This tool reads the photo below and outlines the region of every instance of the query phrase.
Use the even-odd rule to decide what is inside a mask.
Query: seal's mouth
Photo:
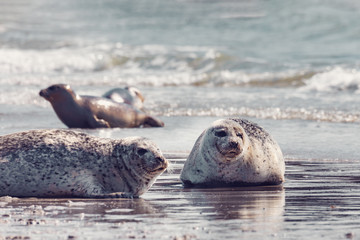
[[[230,151],[224,154],[224,155],[229,158],[235,157],[240,154],[240,151]]]
[[[159,167],[161,168],[158,168],[152,171],[153,172],[163,171],[167,168],[163,167]]]
[[[158,168],[154,169],[149,172],[154,173],[162,172],[166,170],[166,167],[162,166],[161,166]]]

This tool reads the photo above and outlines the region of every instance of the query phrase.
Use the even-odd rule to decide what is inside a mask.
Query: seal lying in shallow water
[[[95,198],[118,197],[138,197],[149,189],[156,179],[168,166],[168,162],[154,143],[147,139],[138,137],[133,137],[116,140],[95,137],[82,133],[78,133],[68,130],[32,130],[34,131],[23,132],[2,136],[0,138],[0,196],[29,197],[78,197]]]
[[[118,103],[108,99],[100,97],[86,96],[79,96],[71,89],[69,85],[61,84],[56,84],[40,91],[39,95],[43,97],[50,102],[54,110],[61,121],[70,128],[113,128],[117,127],[126,128],[141,127],[139,126],[150,127],[163,127],[164,123],[160,120],[145,113],[125,103]]]
[[[216,121],[200,135],[183,167],[181,174],[181,181],[186,185],[272,185],[281,184],[284,180],[285,165],[282,153],[278,145],[266,131],[256,124],[244,119],[235,118],[233,119],[224,119]]]
[[[145,99],[139,89],[138,89],[134,87],[127,86],[123,88],[115,88],[110,90],[104,94],[103,93],[102,97],[110,99],[116,102],[129,104],[130,105],[141,110],[143,110],[143,103]]]

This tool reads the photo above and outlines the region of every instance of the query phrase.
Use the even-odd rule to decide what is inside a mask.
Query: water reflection
[[[198,197],[191,199],[194,205],[202,206],[204,207],[208,206],[211,208],[204,208],[204,213],[212,212],[215,214],[208,215],[210,219],[214,220],[219,219],[254,219],[259,220],[265,218],[277,216],[281,216],[284,212],[285,200],[285,193],[282,187],[259,187],[255,188],[241,188],[197,189],[191,189],[190,191]]]
[[[7,199],[2,198],[0,200],[2,208],[1,211],[2,215],[8,215],[13,219],[33,218],[37,216],[46,216],[46,218],[56,218],[72,220],[81,220],[112,223],[125,222],[137,222],[137,216],[159,213],[159,210],[147,201],[143,199],[105,199],[101,200],[87,199],[48,199],[26,198],[22,199],[16,198],[11,198],[7,197]]]

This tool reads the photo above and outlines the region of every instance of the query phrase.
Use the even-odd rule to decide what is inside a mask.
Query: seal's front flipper
[[[164,127],[164,122],[163,122],[160,120],[150,116],[147,116],[144,122],[143,126],[146,127]]]
[[[108,122],[102,119],[100,119],[95,116],[93,116],[89,122],[89,124],[91,127],[92,128],[109,128],[111,127]]]

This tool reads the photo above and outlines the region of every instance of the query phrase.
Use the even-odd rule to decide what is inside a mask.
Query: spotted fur
[[[0,137],[0,196],[33,197],[93,197],[97,198],[112,197],[137,197],[146,192],[154,182],[157,176],[165,170],[168,164],[167,160],[163,157],[157,146],[148,139],[137,137],[126,138],[118,140],[99,138],[68,130],[34,130],[30,131],[12,134]]]
[[[280,148],[274,139],[261,127],[256,124],[244,119],[237,118],[217,120],[199,136],[193,148],[182,169],[180,178],[185,185],[272,185],[281,184],[284,180],[285,165],[282,153]]]

